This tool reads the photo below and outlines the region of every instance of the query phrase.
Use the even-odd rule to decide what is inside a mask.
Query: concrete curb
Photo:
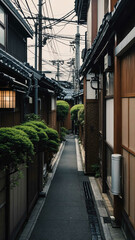
[[[109,218],[104,202],[104,201],[100,192],[96,181],[94,177],[89,177],[92,195],[95,205],[97,213],[99,220],[100,226],[101,224],[101,228],[103,231],[103,235],[105,240],[125,240],[125,238],[123,234],[121,229],[119,228],[113,228],[111,224],[111,222],[107,221],[104,220]]]
[[[46,197],[40,197],[37,202],[28,220],[28,221],[25,226],[23,231],[20,236],[18,240],[29,240],[29,239],[34,228],[40,213],[46,200]],[[59,148],[59,150],[56,155],[54,160],[53,161],[53,172],[48,174],[48,177],[47,182],[43,190],[44,196],[48,196],[47,195],[49,189],[54,176],[60,159],[63,151],[64,150],[65,142],[62,142]]]

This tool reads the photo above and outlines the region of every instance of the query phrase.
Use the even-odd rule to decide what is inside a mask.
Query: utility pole
[[[59,83],[60,78],[59,80],[60,74],[59,68],[60,70],[59,66],[60,62],[58,60],[57,63],[57,72],[56,76]]]
[[[75,87],[75,59],[74,58],[70,61],[72,61],[72,78],[74,89]]]
[[[39,0],[39,71],[42,71],[42,0]]]
[[[35,26],[35,68],[37,71],[37,27],[38,25],[36,21]]]
[[[63,65],[64,63],[64,61],[62,60],[53,60],[50,62],[54,63],[52,64],[57,66],[57,71],[56,76],[59,83],[60,77],[60,64]]]
[[[37,26],[39,26],[39,51],[39,55],[38,70],[42,72],[42,0],[39,0],[39,13],[38,17],[39,21],[38,24],[36,21],[35,26],[35,68],[37,71]],[[34,78],[34,86],[35,90],[34,103],[34,111],[37,116],[38,114],[38,79]]]
[[[73,58],[68,62],[66,63],[69,64],[70,67],[72,72],[72,81],[74,89],[75,89],[75,58]]]
[[[75,56],[76,54],[75,61],[75,69],[76,67],[75,71],[76,83],[76,90],[79,91],[80,87],[79,71],[80,65],[80,39],[79,26],[77,26],[77,32],[75,36],[76,53]]]

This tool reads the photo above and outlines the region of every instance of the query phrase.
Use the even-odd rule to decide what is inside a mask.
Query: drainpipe
[[[35,102],[34,107],[34,112],[37,116],[38,114],[38,81],[35,77],[34,79],[34,83],[36,83],[34,85],[35,89],[34,94],[35,92],[35,99],[33,100],[35,100],[34,104]]]

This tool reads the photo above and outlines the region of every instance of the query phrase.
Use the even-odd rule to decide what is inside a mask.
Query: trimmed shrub
[[[46,130],[48,128],[45,124],[44,122],[40,121],[30,121],[30,123],[31,123],[42,129]]]
[[[59,136],[57,131],[51,128],[48,128],[45,130],[48,136],[47,151],[54,153],[56,153],[58,150],[59,143],[60,141]]]
[[[60,144],[53,140],[48,140],[48,146],[47,150],[52,153],[57,153],[59,145]]]
[[[65,137],[68,132],[68,130],[66,128],[62,127],[60,129],[60,139],[61,141],[65,141]]]
[[[59,136],[57,131],[53,129],[48,127],[49,128],[46,128],[45,132],[47,133],[49,140],[53,140],[57,142],[59,142]]]
[[[82,104],[76,104],[78,105],[74,105],[71,109],[70,111],[71,113],[71,118],[74,122],[75,120],[75,124],[78,125],[78,111],[82,108],[84,108],[84,105]]]
[[[80,110],[78,112],[78,123],[82,126],[84,126],[84,104],[82,108],[80,108]]]
[[[27,163],[28,160],[31,161],[32,157],[34,154],[34,148],[32,143],[28,137],[27,134],[20,130],[13,128],[1,128],[0,131],[0,161],[4,167],[11,169],[18,170],[19,165],[23,163]]]
[[[29,113],[31,114],[26,114],[24,118],[25,122],[30,121],[36,121],[34,120],[38,121],[37,120],[40,121],[41,121],[41,117],[40,116],[33,113]]]
[[[32,127],[30,126],[18,125],[13,128],[19,129],[25,132],[26,133],[33,144],[35,146],[38,144],[39,140],[39,138],[36,130]]]
[[[57,103],[57,119],[58,121],[62,121],[63,122],[68,114],[69,109],[69,105],[66,101],[62,100],[58,100]]]
[[[47,145],[48,137],[45,131],[46,130],[44,130],[41,128],[40,128],[34,124],[33,125],[32,121],[30,121],[25,123],[24,122],[23,126],[29,126],[35,129],[37,132],[38,138],[39,136],[38,151],[40,152],[44,151]]]

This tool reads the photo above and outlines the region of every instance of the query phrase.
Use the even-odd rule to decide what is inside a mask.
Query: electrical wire
[[[59,23],[63,20],[64,20],[70,16],[76,11],[72,10],[58,20],[54,21],[52,24],[48,25],[47,26],[47,27],[51,27]]]
[[[15,0],[15,2],[17,5],[17,6],[25,19],[26,19],[28,25],[30,26],[29,21],[27,20],[25,15],[21,7],[19,0]]]
[[[57,39],[54,40],[66,46],[69,46],[69,44],[64,43],[61,41]]]
[[[36,5],[33,0],[31,0],[34,6],[38,13],[38,9]]]
[[[36,22],[33,17],[33,15],[30,8],[28,3],[27,0],[25,0],[25,2],[29,11],[31,16],[34,23],[35,25]]]
[[[55,41],[53,41],[54,47],[57,53],[58,50],[59,55],[61,55],[60,52],[59,48],[56,41],[56,44]],[[46,9],[48,17],[49,15],[49,13],[48,8],[46,3]],[[52,16],[54,16],[52,9],[52,6],[51,9]],[[54,30],[53,30],[51,26],[51,32],[53,33]],[[51,7],[51,4],[50,5]],[[50,21],[49,20],[49,22],[50,22]]]

